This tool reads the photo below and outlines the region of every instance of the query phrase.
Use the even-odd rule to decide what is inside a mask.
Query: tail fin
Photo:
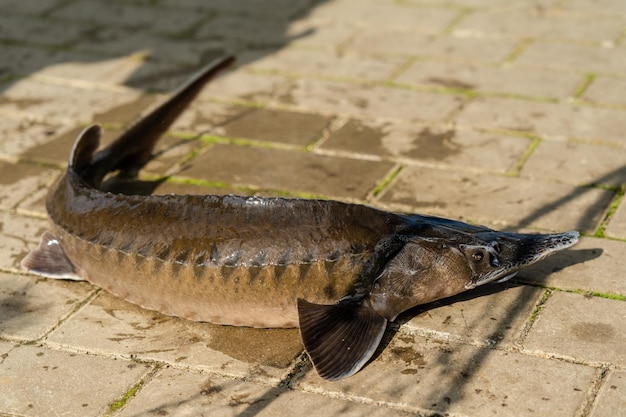
[[[134,124],[114,142],[88,159],[84,152],[76,153],[77,148],[83,148],[76,145],[70,163],[84,179],[97,186],[108,172],[119,169],[141,168],[149,159],[156,142],[167,130],[184,109],[196,96],[205,83],[215,77],[217,73],[231,65],[234,61],[234,57],[226,56],[215,60],[202,69],[180,88],[166,101],[145,117]],[[84,137],[90,127],[80,135]],[[96,150],[89,147],[92,153]]]

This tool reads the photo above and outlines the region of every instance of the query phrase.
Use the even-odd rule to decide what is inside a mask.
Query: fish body
[[[304,346],[320,376],[330,380],[342,379],[358,371],[373,355],[388,323],[408,308],[450,296],[488,282],[508,279],[520,269],[577,242],[578,232],[554,234],[514,234],[436,217],[386,212],[368,206],[334,201],[232,196],[165,195],[125,195],[103,191],[102,181],[112,171],[135,172],[150,158],[155,142],[207,80],[233,60],[227,57],[207,67],[152,113],[138,122],[107,148],[98,151],[101,127],[89,126],[79,136],[72,151],[67,170],[51,187],[46,204],[52,230],[43,235],[41,245],[22,261],[23,267],[34,273],[54,278],[86,280],[142,307],[193,320],[240,326],[265,327],[300,327]]]

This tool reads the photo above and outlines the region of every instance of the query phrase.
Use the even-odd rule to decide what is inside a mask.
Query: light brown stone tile
[[[325,382],[311,371],[296,384],[297,388],[314,391],[322,390],[330,396],[353,396],[419,411],[423,414],[432,413],[475,416],[497,415],[502,416],[573,415],[585,397],[585,393],[594,375],[594,368],[520,354],[465,345],[447,344],[398,333],[381,355],[363,370],[350,378],[336,382]]]
[[[308,393],[293,391],[287,388],[260,386],[248,382],[196,374],[173,369],[165,369],[147,384],[119,415],[123,416],[152,415],[205,415],[234,416],[251,415],[262,417],[295,415],[304,409],[309,416],[331,416],[338,415],[352,417],[367,415],[376,417],[393,416],[406,416],[406,412],[381,407]]]
[[[531,67],[549,68],[570,71],[599,73],[600,74],[623,74],[626,70],[626,58],[622,48],[618,47],[612,48],[605,48],[572,43],[550,42],[545,41],[534,43],[528,46],[516,60],[514,63]]]
[[[269,109],[254,109],[224,124],[219,131],[220,135],[232,138],[244,138],[264,141],[306,146],[321,135],[322,131],[330,122],[330,118],[321,115]]]
[[[414,317],[402,326],[409,331],[417,330],[426,334],[434,331],[440,336],[492,346],[497,345],[510,345],[516,337],[535,307],[537,301],[543,292],[542,289],[526,286],[517,286],[513,284],[491,284],[461,294],[450,299],[445,299],[428,305],[430,308]],[[415,308],[407,313],[407,317],[428,307],[424,306]]]
[[[333,82],[304,79],[300,79],[286,91],[278,97],[278,101],[304,111],[349,115],[354,115],[428,121],[443,121],[453,111],[461,106],[462,98],[453,95],[422,92],[382,86],[362,86]]]
[[[466,106],[457,119],[460,124],[535,133],[542,136],[547,136],[555,138],[577,138],[582,139],[611,141],[622,144],[626,143],[623,132],[626,127],[626,114],[623,110],[577,106],[561,103],[557,104],[499,98],[480,98],[473,101]]]
[[[626,302],[622,301],[556,291],[546,303],[524,342],[524,347],[531,351],[546,353],[569,357],[582,361],[610,363],[623,367],[626,362],[626,351],[622,348],[626,343],[626,334],[622,331],[624,322],[626,318]]]
[[[0,157],[4,159],[15,160],[27,149],[37,146],[51,140],[55,135],[68,128],[55,124],[41,123],[15,117],[7,117],[0,114]]]
[[[380,29],[373,28],[362,33],[348,46],[348,50],[366,53],[379,53],[443,58],[455,61],[463,61],[481,63],[501,63],[512,53],[516,41],[510,40],[473,38],[474,37],[459,37],[432,35],[427,35],[406,30]]]
[[[622,78],[618,78],[599,76],[592,82],[583,95],[583,99],[596,103],[603,104],[626,105],[626,79]]]
[[[23,200],[39,189],[48,186],[56,176],[56,171],[52,169],[26,164],[11,164],[0,161],[0,209],[9,210],[14,208]]]
[[[20,346],[10,351],[0,364],[3,382],[0,388],[0,408],[3,412],[16,415],[33,417],[59,415],[102,415],[108,410],[109,404],[119,399],[149,370],[150,366],[127,361],[48,350],[42,347],[28,346]]]
[[[532,37],[540,39],[551,38],[594,42],[613,41],[618,37],[623,28],[623,20],[618,17],[599,19],[590,19],[587,15],[561,13],[545,8],[529,8],[523,9],[478,10],[465,17],[459,24],[455,26],[454,33],[462,35],[505,36],[524,38]]]
[[[524,153],[530,143],[530,139],[462,129],[439,128],[370,120],[360,120],[352,119],[332,134],[322,145],[320,149],[347,152],[352,154],[389,157],[401,159],[403,161],[418,161],[435,165],[461,167],[502,172],[508,171]]]
[[[572,142],[543,141],[524,165],[521,171],[521,176],[534,179],[552,179],[562,182],[577,185],[595,184],[617,186],[626,181],[626,149]]]
[[[110,25],[127,27],[137,31],[151,30],[157,32],[165,32],[176,33],[184,31],[200,21],[206,14],[194,10],[176,9],[172,8],[146,7],[129,3],[118,2],[105,4],[101,2],[90,0],[79,0],[54,11],[52,15],[56,17],[90,23],[92,25]]]
[[[58,280],[44,279],[39,277],[0,273],[0,337],[16,340],[33,341],[42,337],[51,330],[93,292],[93,287],[88,284]]]
[[[7,271],[22,271],[20,261],[33,249],[39,244],[41,234],[47,229],[47,223],[45,220],[29,218],[8,213],[0,212],[0,269]]]
[[[253,63],[248,67],[256,70],[275,71],[308,76],[321,76],[326,77],[384,81],[406,60],[390,57],[385,59],[352,55],[338,55],[332,51],[310,50],[287,48],[261,58]]]
[[[7,87],[0,102],[0,112],[22,115],[61,124],[74,126],[78,123],[86,123],[92,120],[95,114],[129,102],[137,98],[139,94],[130,90],[114,91],[78,88],[73,86],[53,84],[29,79],[25,79],[15,82]]]
[[[622,200],[622,203],[618,206],[611,219],[606,230],[606,235],[610,237],[618,238],[622,239],[626,239],[626,204],[624,204],[625,200]]]
[[[4,11],[0,16],[0,35],[3,39],[47,45],[60,47],[64,45],[77,40],[87,35],[93,28],[81,22],[64,22],[48,17],[44,18],[40,18]]]
[[[591,417],[611,417],[619,415],[626,407],[626,371],[611,370],[609,373],[601,388],[590,414]]]
[[[319,155],[304,152],[230,145],[215,145],[210,147],[201,155],[194,159],[190,168],[182,171],[179,175],[209,181],[216,181],[238,186],[248,186],[259,189],[269,189],[347,198],[363,199],[372,188],[388,174],[393,165],[389,162],[360,160]]]
[[[207,99],[213,97],[228,99],[235,99],[263,103],[267,102],[279,95],[282,90],[287,87],[289,80],[285,77],[274,75],[270,75],[252,74],[240,71],[231,71],[217,78],[203,89],[198,96],[199,100]]]
[[[396,29],[404,28],[426,32],[441,32],[459,15],[460,10],[452,8],[431,7],[430,5],[414,4],[403,2],[392,2],[365,0],[340,0],[321,4],[310,12],[309,18],[314,20],[331,21],[338,21],[350,25],[381,28],[388,27]]]
[[[281,379],[289,366],[302,351],[298,329],[257,329],[199,323],[165,316],[130,304],[103,292],[69,321],[57,330],[47,339],[50,346],[74,349],[102,354],[152,360],[232,376],[263,379],[275,383]]]
[[[582,237],[577,245],[572,248],[554,255],[547,260],[531,266],[521,271],[516,279],[531,283],[573,291],[594,291],[604,293],[613,293],[626,295],[626,282],[622,277],[624,253],[626,255],[626,242],[588,237]]]
[[[612,198],[612,192],[598,189],[579,188],[563,184],[519,178],[493,176],[487,177],[483,174],[456,172],[416,167],[408,167],[403,169],[397,179],[384,193],[380,198],[383,203],[402,205],[405,209],[468,220],[498,229],[530,227],[558,231],[574,229],[581,230],[595,230]]]
[[[546,98],[565,98],[571,96],[583,79],[582,75],[512,67],[502,67],[471,65],[463,65],[453,62],[419,60],[393,81],[404,84],[426,86],[437,88],[465,89],[474,91]]]

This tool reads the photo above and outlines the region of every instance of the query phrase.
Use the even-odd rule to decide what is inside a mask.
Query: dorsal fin
[[[310,303],[301,299],[297,299],[300,332],[305,349],[318,373],[322,378],[333,381],[349,377],[361,369],[369,360],[375,352],[382,338],[387,325],[387,320],[374,311],[366,300],[362,301],[353,301],[331,305],[322,305]]]
[[[91,164],[93,156],[99,145],[102,134],[102,130],[101,126],[96,124],[86,128],[79,134],[77,139],[74,144],[70,154],[69,163],[69,167],[79,174],[82,172]]]

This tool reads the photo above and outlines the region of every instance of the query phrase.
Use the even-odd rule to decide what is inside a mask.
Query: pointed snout
[[[482,234],[481,238],[490,242],[490,250],[497,259],[497,267],[473,279],[465,288],[470,288],[490,282],[507,280],[520,270],[545,258],[553,253],[571,247],[579,241],[579,232],[575,231],[554,234],[522,234],[502,232],[489,232]]]

